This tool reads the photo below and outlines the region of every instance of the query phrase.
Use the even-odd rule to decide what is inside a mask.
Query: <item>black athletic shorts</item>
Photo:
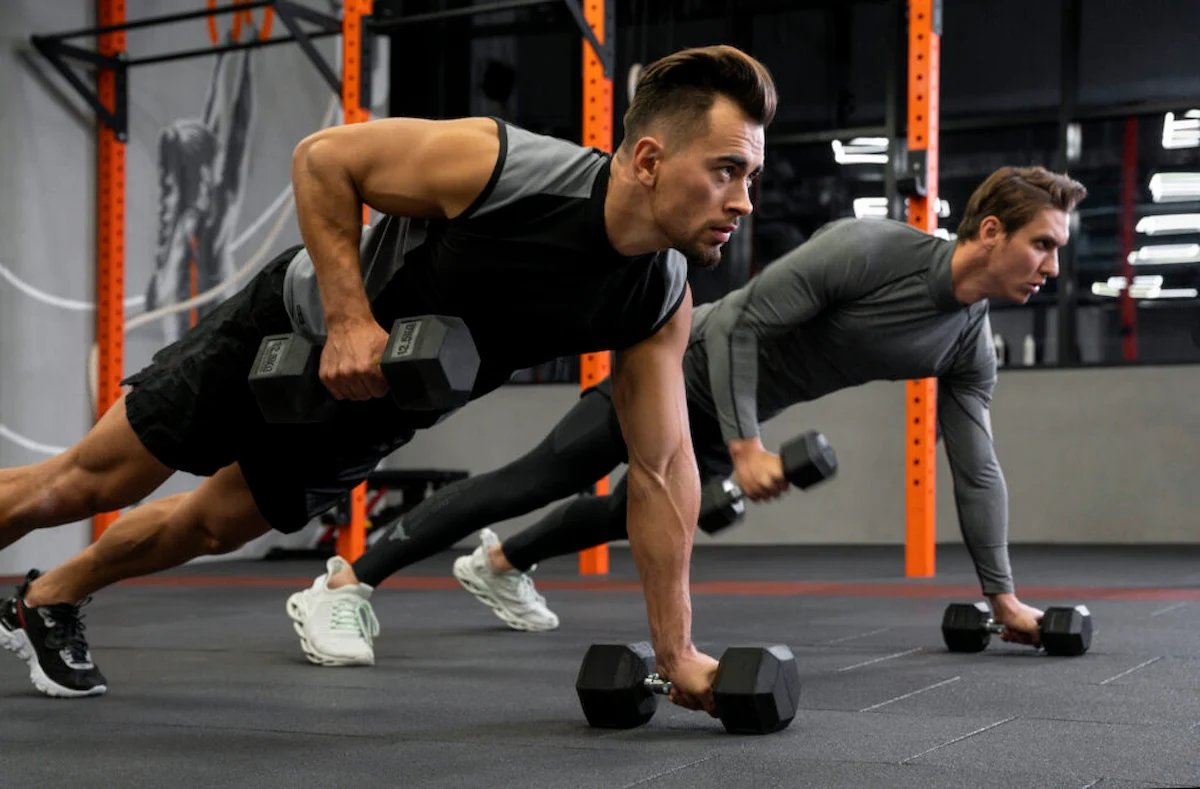
[[[688,405],[689,426],[700,479],[706,481],[715,478],[727,478],[732,475],[734,467],[727,445],[722,436],[718,419],[695,406],[690,399]],[[583,392],[583,396],[595,391],[607,398],[611,404],[612,394],[611,376]],[[619,424],[614,412],[613,421],[619,434]]]
[[[156,353],[150,365],[122,382],[133,386],[126,398],[126,411],[134,431],[150,452],[169,468],[207,477],[224,467],[238,462],[259,510],[275,530],[294,533],[328,509],[369,474],[384,457],[409,441],[415,432],[417,415],[405,415],[386,398],[360,402],[340,401],[333,420],[319,425],[270,425],[264,420],[248,386],[248,375],[263,335],[293,331],[283,302],[283,284],[287,266],[299,247],[290,248],[272,261],[250,283],[202,319],[184,337]],[[418,417],[427,425],[429,415]]]

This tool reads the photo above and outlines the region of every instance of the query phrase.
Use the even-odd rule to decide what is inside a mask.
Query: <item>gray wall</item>
[[[7,0],[0,4],[0,176],[0,264],[20,282],[52,296],[84,304],[95,299],[95,137],[90,111],[39,55],[27,56],[29,35],[93,26],[92,3]],[[79,440],[94,421],[87,371],[87,357],[94,338],[94,311],[47,303],[0,276],[0,468],[34,463]],[[155,265],[159,200],[158,137],[160,129],[175,120],[201,117],[215,58],[211,56],[134,68],[130,73],[129,139],[127,156],[126,298],[143,297]],[[235,235],[246,231],[289,185],[292,148],[306,134],[319,128],[334,96],[298,47],[284,45],[252,52],[255,116],[250,141],[248,173]],[[51,566],[88,544],[90,524],[76,524],[32,535],[0,553],[0,573]],[[201,19],[127,33],[127,51],[134,56],[210,46],[207,24]],[[272,242],[268,240],[278,214],[272,215],[233,255],[238,268],[258,257],[260,265],[300,238],[292,212],[284,211],[284,223]],[[146,364],[165,339],[161,320],[130,330],[126,336],[125,371],[130,374]],[[140,0],[127,10],[130,20],[197,9],[195,0]],[[339,39],[314,42],[336,71],[340,71]],[[179,474],[155,495],[192,489],[197,479]],[[386,69],[375,71],[376,98],[386,97],[387,76]],[[329,12],[328,0],[309,0],[306,5]],[[143,312],[136,304],[125,313],[128,321]],[[276,18],[273,36],[287,33]],[[95,47],[94,40],[76,39],[79,46]],[[340,123],[340,102],[333,116]],[[234,89],[232,72],[226,90]]]
[[[1200,542],[1200,488],[1195,482],[1200,463],[1195,437],[1200,420],[1200,366],[1170,366],[1063,371],[1045,370],[1002,372],[992,412],[997,451],[1010,492],[1011,542],[1058,543]],[[807,428],[824,431],[838,453],[840,471],[834,481],[807,492],[794,491],[775,503],[749,506],[746,523],[718,537],[721,543],[904,543],[904,384],[880,381],[790,409],[764,428],[764,442],[771,448]],[[532,447],[577,398],[574,386],[507,387],[472,405],[399,451],[391,462],[400,467],[453,467],[477,472],[494,468]],[[938,488],[938,540],[960,542],[948,466],[939,443]],[[503,525],[503,535],[533,520],[532,515]]]

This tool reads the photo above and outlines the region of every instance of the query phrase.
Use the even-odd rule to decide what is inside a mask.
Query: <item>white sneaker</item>
[[[480,530],[481,545],[472,554],[456,558],[453,567],[453,573],[463,587],[489,608],[512,629],[537,632],[553,630],[559,626],[559,618],[546,606],[544,597],[537,593],[529,576],[516,570],[500,573],[493,571],[488,558],[488,548],[499,543],[499,538],[491,529]]]
[[[295,593],[288,598],[287,611],[301,640],[301,645],[308,660],[317,665],[332,666],[374,665],[373,638],[379,634],[379,623],[369,602],[373,587],[363,583],[331,589],[327,586],[327,579],[350,566],[340,556],[334,556],[327,561],[327,573],[316,578],[311,588]]]

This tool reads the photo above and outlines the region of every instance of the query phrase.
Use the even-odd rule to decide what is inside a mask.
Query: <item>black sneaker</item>
[[[87,598],[76,604],[65,603],[31,608],[25,605],[24,598],[30,584],[39,574],[37,570],[31,570],[14,595],[0,602],[0,645],[26,661],[30,668],[30,679],[38,690],[49,696],[71,698],[99,695],[107,692],[106,679],[92,662],[84,630],[80,608],[91,600]]]

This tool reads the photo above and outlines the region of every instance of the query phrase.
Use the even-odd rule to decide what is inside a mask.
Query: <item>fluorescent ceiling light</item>
[[[1200,214],[1192,213],[1190,214],[1175,214],[1146,216],[1139,220],[1136,227],[1136,232],[1151,236],[1194,233],[1200,233]]]
[[[1149,186],[1154,202],[1158,203],[1194,200],[1200,198],[1200,173],[1180,172],[1178,173],[1158,173],[1151,177]]]
[[[831,145],[836,163],[843,165],[852,164],[884,164],[889,161],[888,152],[888,137],[861,137],[854,138],[847,143],[843,143],[838,140],[832,140]]]
[[[1168,244],[1164,245],[1145,246],[1128,254],[1128,262],[1132,265],[1163,265],[1180,264],[1200,262],[1200,244]]]
[[[878,218],[886,218],[888,214],[887,198],[883,197],[868,197],[866,198],[856,198],[853,202],[854,213],[857,218],[871,217]]]
[[[1200,110],[1188,110],[1182,117],[1178,117],[1173,113],[1169,112],[1164,115],[1162,138],[1162,146],[1166,149],[1196,148],[1200,146]]]
[[[1163,276],[1137,276],[1128,290],[1130,297],[1136,299],[1189,299],[1197,297],[1198,293],[1197,288],[1162,288]],[[1120,293],[1126,289],[1126,277],[1111,277],[1105,282],[1096,282],[1092,284],[1091,289],[1094,295],[1113,298],[1119,297]]]

